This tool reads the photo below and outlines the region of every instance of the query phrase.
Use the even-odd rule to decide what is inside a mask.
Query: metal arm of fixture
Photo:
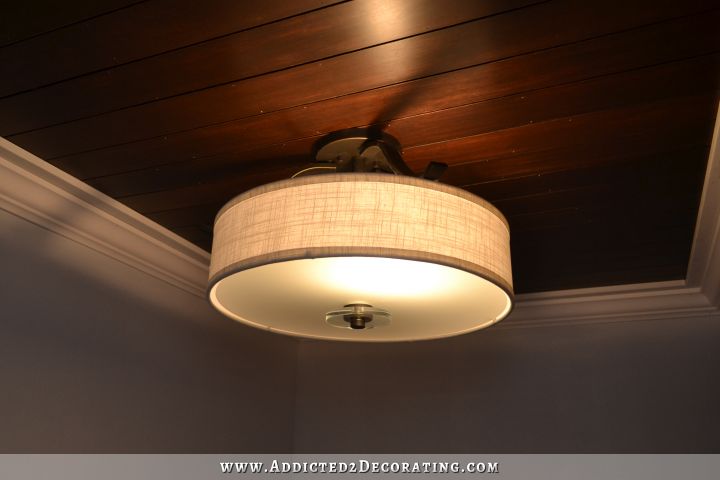
[[[446,163],[431,161],[427,166],[421,177],[430,180],[438,180],[445,172],[448,168],[448,165]]]
[[[388,168],[395,174],[411,176],[415,175],[413,171],[409,168],[402,158],[401,154],[399,149],[395,148],[381,139],[373,140],[369,142],[368,148],[375,146],[380,150]],[[366,149],[363,154],[368,150]]]

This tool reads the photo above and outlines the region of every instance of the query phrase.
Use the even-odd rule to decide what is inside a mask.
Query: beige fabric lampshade
[[[461,189],[422,179],[387,174],[345,173],[303,177],[265,185],[239,195],[222,208],[216,217],[210,269],[209,296],[214,306],[229,317],[257,327],[297,336],[354,341],[392,341],[428,339],[460,334],[491,325],[508,315],[512,305],[512,285],[508,225],[502,214],[489,203]],[[364,304],[386,311],[389,316],[370,321],[366,329],[354,330],[329,320],[327,314],[350,304]]]

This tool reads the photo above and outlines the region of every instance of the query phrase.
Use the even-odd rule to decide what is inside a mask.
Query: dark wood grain
[[[529,92],[397,120],[387,129],[410,150],[419,145],[536,123],[551,119],[665,98],[685,95],[689,92],[714,91],[714,76],[710,74],[717,63],[717,57],[705,57],[686,62],[673,63],[577,83]],[[250,176],[256,169],[268,169],[268,165],[253,161],[252,151],[232,157],[227,155],[159,166],[153,169],[141,170],[89,180],[90,184],[113,196],[124,196],[184,186],[194,182],[207,182],[239,172]],[[453,171],[445,176],[446,181],[453,181]],[[417,171],[425,166],[417,162]]]
[[[554,265],[561,263],[568,266],[562,273],[556,268],[532,268],[537,272],[543,272],[535,276],[521,276],[515,283],[514,287],[517,294],[570,289],[641,283],[659,281],[680,280],[685,278],[687,268],[682,259],[688,256],[683,252],[670,256],[665,252],[653,256],[645,257],[632,257],[632,265],[623,260],[609,264],[605,263],[601,257],[595,264],[572,267],[572,259],[561,256],[551,259]],[[209,248],[209,244],[204,243],[201,248]],[[640,261],[643,265],[636,265]]]
[[[398,119],[461,105],[571,82],[705,53],[712,49],[705,37],[714,33],[704,26],[715,25],[703,16],[554,49],[389,87],[218,125],[115,147],[51,159],[56,164],[83,179],[169,163],[193,160],[200,166],[203,157],[222,154],[242,160],[242,152],[259,147],[326,133],[338,129],[369,124],[378,119],[389,120],[381,114],[382,107],[397,98],[412,98],[402,112],[397,112],[389,127],[407,147],[415,143],[402,129]],[[74,133],[67,126],[9,138],[21,145],[32,145],[42,153],[45,147],[53,151],[70,148],[79,131]],[[710,59],[695,82],[717,82],[717,59]],[[116,131],[109,127],[98,133],[97,141],[108,136],[101,132]],[[524,71],[533,71],[534,75],[523,75]],[[687,72],[689,76],[697,74],[696,70]]]
[[[361,0],[342,4],[235,34],[124,65],[20,95],[0,100],[0,110],[11,112],[11,125],[0,120],[0,133],[6,135],[12,132],[76,119],[78,114],[84,117],[200,90],[205,91],[209,86],[226,85],[222,92],[230,89],[237,104],[238,95],[242,95],[245,83],[233,85],[229,83],[356,50],[497,13],[527,3],[531,0],[495,0],[487,2],[468,0],[449,0],[439,12],[435,0]],[[426,61],[422,55],[438,54],[424,35],[378,47],[369,53],[364,50],[351,55],[334,70],[328,71],[327,66],[339,62],[317,63],[308,69],[328,79],[341,73],[347,77],[357,76],[361,72],[370,69],[365,75],[382,72],[388,61],[397,62],[398,55],[408,56],[408,69],[423,72]],[[254,103],[265,97],[273,86],[265,83],[275,76],[263,79],[260,91],[246,97],[239,103],[247,105],[246,114],[258,113],[264,108]],[[14,108],[19,104],[44,110],[47,101],[52,103],[51,115],[34,118]],[[445,45],[437,39],[438,34],[429,34],[435,45]],[[367,61],[368,55],[382,58],[385,62]],[[106,96],[107,89],[116,90],[116,95]],[[396,67],[385,72],[402,74]],[[182,75],[165,75],[180,70]],[[409,55],[420,55],[417,60]],[[268,103],[267,110],[275,109]],[[468,28],[458,27],[463,32]],[[264,95],[254,98],[259,93]]]
[[[206,250],[210,250],[212,239],[212,235],[207,230],[194,226],[189,226],[185,227],[181,227],[170,230]]]
[[[694,145],[708,143],[710,131],[708,121],[714,114],[714,94],[701,96],[677,98],[654,103],[589,113],[572,117],[551,120],[405,149],[405,159],[419,171],[431,160],[446,162],[452,166],[445,179],[448,183],[461,185],[470,183],[467,179],[481,180],[525,175],[544,170],[568,168],[620,158],[628,148],[645,149],[674,149],[681,145]],[[276,150],[262,149],[256,151],[254,167],[249,163],[231,165],[199,183],[169,190],[123,197],[124,202],[142,213],[166,209],[183,204],[188,205],[220,201],[257,185],[288,177],[310,160],[308,154],[313,138],[298,142],[291,142]],[[100,179],[90,183],[98,187],[104,187]],[[587,161],[581,154],[589,151]],[[630,139],[635,147],[625,145]],[[557,145],[566,145],[559,152]]]
[[[507,159],[523,156],[532,159],[532,154],[560,145],[569,150],[594,149],[605,151],[615,148],[654,149],[709,141],[716,105],[717,94],[685,97],[567,117],[425,145],[405,149],[405,159],[411,165],[420,166],[439,159],[451,165],[467,165],[480,163],[481,168],[487,175],[518,174],[529,174],[540,166]],[[559,166],[582,162],[583,157],[577,154],[576,158],[560,158],[552,163]],[[467,169],[457,169],[454,173],[465,178],[471,171]],[[552,159],[543,158],[543,168],[548,168]],[[476,168],[474,177],[479,178],[480,173]],[[454,177],[449,175],[447,181],[452,182]]]
[[[551,271],[558,275],[566,275],[584,271],[599,271],[648,266],[680,263],[682,257],[689,253],[686,249],[678,247],[689,241],[693,233],[690,225],[683,228],[656,230],[643,235],[621,238],[602,234],[609,229],[616,231],[624,226],[610,223],[605,229],[598,228],[545,230],[543,235],[525,235],[525,238],[533,238],[533,243],[525,242],[513,245],[513,260],[520,263],[527,274],[518,273],[518,279],[540,276],[542,271]],[[561,238],[567,238],[564,242],[554,241]],[[606,245],[607,240],[613,240],[612,244]]]
[[[187,208],[181,208],[162,211],[146,215],[150,219],[168,228],[184,227],[198,225],[213,225],[215,216],[222,206],[222,203],[211,203],[213,204],[199,205]]]
[[[234,0],[157,0],[140,3],[112,14],[97,17],[0,50],[0,62],[11,75],[0,76],[0,97],[48,85],[87,74],[104,76],[108,74],[98,72],[149,57],[168,58],[172,56],[154,57],[160,54],[203,42],[206,53],[210,50],[208,41],[223,42],[228,40],[217,38],[335,3],[340,0],[266,0],[262,2],[245,2]],[[35,11],[36,16],[50,15],[49,11],[41,8]]]
[[[536,278],[516,284],[514,289],[518,293],[533,293],[545,291],[550,291],[608,286],[614,285],[635,284],[660,281],[681,280],[685,278],[687,268],[677,264],[671,264],[660,267],[656,266],[632,269],[627,267],[606,271],[597,271],[592,274],[576,272],[561,277],[557,275],[547,281]],[[656,260],[662,262],[665,256],[661,256]]]
[[[653,228],[646,225],[629,225],[625,222],[616,224],[612,217],[602,217],[598,223],[580,226],[575,225],[536,231],[527,231],[517,235],[512,245],[513,261],[515,265],[514,277],[518,293],[549,288],[581,288],[616,283],[629,283],[649,280],[634,276],[633,271],[638,273],[660,267],[673,269],[681,274],[677,278],[683,277],[693,230],[692,219],[684,225],[662,228]]]
[[[60,2],[53,0],[37,0],[32,2],[4,1],[0,6],[0,48],[4,47],[66,27],[104,15],[109,14],[133,5],[143,3],[144,0],[76,0]]]
[[[616,149],[617,153],[607,156],[604,160],[584,161],[585,157],[579,155],[583,166],[577,165],[558,170],[551,167],[539,168],[536,172],[520,176],[503,177],[463,186],[467,190],[491,202],[519,201],[521,204],[538,195],[550,194],[570,188],[579,189],[592,185],[609,183],[613,181],[624,181],[630,171],[633,179],[626,181],[628,191],[639,197],[647,184],[660,181],[675,184],[661,187],[677,195],[680,199],[671,196],[663,197],[662,208],[669,208],[675,205],[685,209],[685,202],[696,203],[699,199],[698,195],[684,194],[695,190],[701,181],[704,173],[703,168],[709,151],[707,145],[695,146],[641,154]],[[583,208],[599,209],[616,208],[626,199],[615,200],[614,196],[601,202],[590,196]],[[644,211],[648,206],[648,202],[657,200],[635,198],[632,203],[625,207],[625,211],[635,210]],[[547,152],[553,156],[567,156],[571,151],[564,149],[557,149]],[[532,214],[555,209],[541,208],[536,204],[532,204]],[[562,205],[556,205],[557,210],[569,209],[576,210],[578,205]],[[679,179],[685,180],[675,183],[676,171]],[[477,181],[474,176],[464,182]],[[523,215],[525,212],[514,212],[514,215]]]
[[[8,112],[0,118],[0,134],[8,136],[31,128],[68,121],[74,118],[92,116],[118,108],[124,110],[113,124],[98,125],[97,131],[120,131],[139,122],[150,130],[160,126],[160,131],[194,128],[211,123],[223,122],[366,90],[594,37],[625,29],[636,22],[649,23],[703,7],[692,3],[671,3],[672,8],[649,7],[642,2],[622,2],[624,7],[618,8],[614,1],[595,9],[591,22],[584,4],[570,1],[545,3],[446,29],[369,48],[298,67],[240,81],[244,76],[256,75],[275,67],[259,68],[275,59],[278,54],[254,61],[216,62],[211,68],[221,70],[216,74],[208,70],[206,55],[196,61],[173,68],[167,64],[152,70],[146,61],[127,66],[139,69],[135,75],[126,77],[117,69],[91,77],[82,78],[0,101],[0,112]],[[392,117],[394,112],[403,110],[412,99],[406,95],[385,106],[379,115]],[[297,40],[287,37],[294,29],[283,34],[274,49],[283,52]],[[307,59],[318,58],[316,51],[329,48],[308,43],[300,52],[313,52]],[[565,16],[569,22],[560,29],[553,30],[554,21]],[[340,34],[346,34],[347,22],[337,20]],[[59,153],[42,151],[43,158],[55,158]],[[164,72],[181,70],[185,74],[168,76]],[[178,96],[197,88],[201,83],[203,87],[200,91]],[[9,118],[12,125],[3,123],[3,118]],[[282,28],[283,22],[269,26]],[[111,97],[105,93],[109,90],[116,92]],[[221,83],[216,89],[206,87]],[[161,89],[169,99],[159,95]],[[240,54],[225,53],[233,58]],[[127,108],[138,104],[137,110]],[[162,59],[166,55],[148,60]]]

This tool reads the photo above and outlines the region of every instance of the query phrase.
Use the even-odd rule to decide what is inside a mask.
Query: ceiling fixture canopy
[[[508,224],[502,214],[488,202],[464,190],[435,182],[447,166],[432,162],[421,178],[416,178],[402,160],[398,143],[389,135],[354,130],[330,135],[315,147],[317,162],[290,179],[260,186],[235,197],[220,210],[215,221],[208,293],[211,303],[225,315],[252,326],[286,334],[312,338],[369,342],[422,340],[462,334],[494,324],[509,314],[513,300]]]

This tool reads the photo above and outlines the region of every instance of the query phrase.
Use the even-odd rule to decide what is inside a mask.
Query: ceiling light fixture
[[[447,166],[433,161],[420,179],[403,163],[398,142],[387,134],[363,130],[351,130],[329,135],[315,146],[315,163],[289,179],[257,187],[234,198],[221,209],[215,220],[208,293],[211,302],[221,313],[246,324],[280,333],[311,338],[368,342],[421,340],[458,335],[492,325],[509,314],[513,301],[508,223],[500,212],[486,201],[464,190],[435,182]]]

